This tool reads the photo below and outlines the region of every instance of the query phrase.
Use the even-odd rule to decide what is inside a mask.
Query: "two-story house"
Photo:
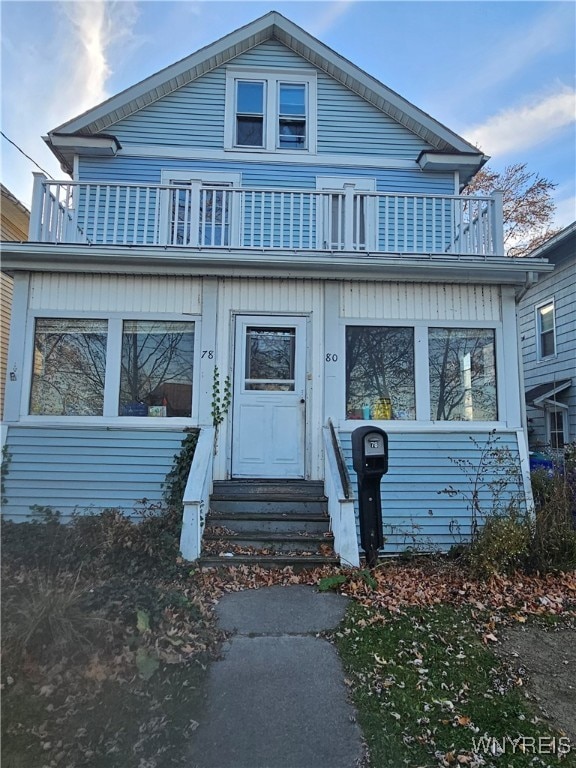
[[[36,174],[29,244],[5,245],[4,260],[16,280],[5,414],[11,463],[6,485],[6,512],[16,518],[28,515],[32,504],[49,505],[63,514],[112,506],[131,511],[136,499],[156,500],[186,426],[202,428],[185,500],[183,553],[196,558],[213,481],[316,481],[327,495],[337,553],[348,562],[359,562],[353,494],[347,492],[346,465],[353,479],[350,435],[358,425],[377,424],[389,432],[389,471],[381,488],[387,551],[415,544],[446,549],[469,530],[471,480],[454,459],[476,463],[492,431],[523,473],[528,493],[528,461],[523,429],[514,295],[536,272],[549,269],[545,260],[504,257],[501,194],[470,198],[461,191],[487,159],[478,149],[274,11],[150,77],[50,132],[45,140],[73,180],[53,181]],[[228,380],[232,399],[215,438],[212,421]]]
[[[554,271],[543,276],[528,288],[518,305],[518,313],[525,385],[529,441],[531,449],[558,452],[576,438],[576,223],[575,221],[531,253],[531,257],[548,259],[554,266]]]

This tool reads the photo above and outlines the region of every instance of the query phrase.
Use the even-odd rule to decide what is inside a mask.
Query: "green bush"
[[[529,559],[533,536],[532,526],[528,517],[513,512],[503,516],[490,516],[484,524],[469,551],[468,561],[473,570],[481,576],[489,576],[498,573],[510,573],[526,566]]]

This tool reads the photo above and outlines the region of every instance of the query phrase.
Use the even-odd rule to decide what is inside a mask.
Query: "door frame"
[[[258,311],[252,312],[239,310],[231,311],[230,352],[231,368],[233,372],[232,381],[232,395],[230,409],[230,427],[228,431],[227,448],[227,476],[233,479],[233,457],[236,398],[236,389],[239,384],[238,379],[238,353],[244,354],[243,350],[238,347],[238,323],[244,319],[253,324],[273,327],[284,324],[289,327],[291,323],[303,321],[302,326],[304,333],[304,349],[302,353],[302,364],[304,369],[302,373],[304,405],[304,413],[302,447],[303,453],[303,479],[310,479],[310,433],[311,411],[310,385],[311,381],[310,366],[310,346],[311,318],[309,312],[286,312],[272,313],[264,311]]]

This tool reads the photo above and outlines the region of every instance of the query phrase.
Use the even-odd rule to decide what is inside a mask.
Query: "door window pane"
[[[36,415],[54,415],[97,416],[103,414],[107,334],[107,320],[88,320],[37,318],[35,328],[33,370],[30,403],[30,413]]]
[[[550,446],[552,450],[559,450],[563,449],[565,444],[564,429],[564,413],[561,411],[553,411],[549,413],[550,439]]]
[[[497,419],[496,367],[495,362],[495,332],[491,329],[459,329],[438,328],[429,330],[429,366],[431,409],[430,420],[469,420],[492,421]]]
[[[120,416],[146,416],[191,417],[194,338],[194,322],[153,321],[125,321],[123,325],[119,410]]]
[[[347,326],[346,334],[346,418],[351,419],[415,419],[414,331],[410,327]]]
[[[238,81],[237,86],[236,125],[236,144],[240,146],[246,146],[263,147],[264,109],[264,82]]]
[[[295,385],[295,350],[296,328],[268,328],[248,327],[246,331],[245,364],[245,390],[275,391],[294,391]]]

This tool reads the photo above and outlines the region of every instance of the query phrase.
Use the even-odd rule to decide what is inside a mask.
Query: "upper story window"
[[[225,149],[259,150],[272,152],[278,150],[316,152],[316,72],[296,70],[278,70],[273,73],[250,70],[238,70],[228,69],[227,73]]]
[[[553,301],[549,301],[536,307],[537,346],[537,355],[539,360],[554,356],[556,352],[555,327],[555,309]]]

